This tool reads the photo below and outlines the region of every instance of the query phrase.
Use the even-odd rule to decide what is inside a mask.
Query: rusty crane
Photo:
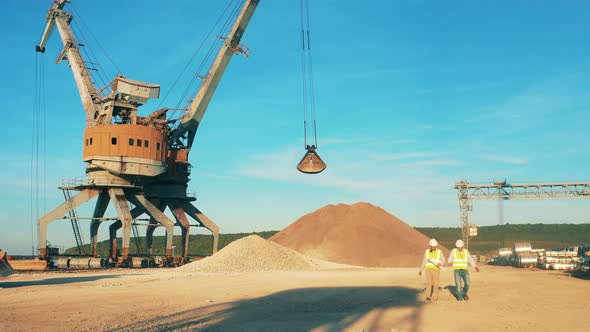
[[[159,109],[145,116],[140,116],[137,110],[150,99],[159,97],[160,89],[159,85],[142,82],[117,75],[110,84],[110,93],[106,95],[94,85],[79,44],[70,25],[73,16],[63,9],[70,0],[54,0],[47,14],[46,25],[36,51],[45,53],[45,46],[52,32],[56,27],[64,47],[56,62],[67,61],[72,71],[86,115],[86,127],[81,142],[83,146],[83,160],[86,164],[86,180],[68,184],[64,188],[78,192],[38,220],[39,237],[38,242],[40,258],[47,258],[47,228],[50,223],[67,215],[79,206],[97,197],[90,225],[92,256],[97,257],[98,230],[102,223],[111,219],[103,217],[111,202],[118,214],[110,226],[111,258],[120,263],[127,261],[130,255],[130,240],[132,232],[132,222],[142,215],[147,214],[150,220],[146,231],[147,253],[152,253],[153,232],[159,225],[166,229],[165,257],[172,262],[174,226],[180,226],[182,233],[182,258],[188,259],[190,217],[213,234],[212,252],[217,251],[219,227],[192,203],[196,199],[187,193],[191,165],[188,158],[197,130],[223,74],[233,55],[240,52],[244,53],[240,41],[260,0],[245,0],[232,26],[200,87],[183,116],[177,121],[166,118],[169,108]],[[121,253],[117,248],[117,231],[123,228]],[[167,207],[172,213],[174,221],[164,213]]]

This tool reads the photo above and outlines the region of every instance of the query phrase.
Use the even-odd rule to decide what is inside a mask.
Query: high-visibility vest
[[[456,270],[466,270],[468,269],[469,257],[469,253],[467,249],[463,249],[462,251],[460,251],[456,248],[452,250],[453,264],[453,268]]]
[[[435,249],[437,250],[430,251],[430,249],[426,249],[425,254],[425,262],[426,260],[425,267],[427,269],[431,269],[440,270],[440,268],[436,265],[441,263],[442,253],[443,252],[439,249]]]

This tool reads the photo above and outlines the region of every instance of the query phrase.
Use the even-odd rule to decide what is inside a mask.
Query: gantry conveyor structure
[[[510,184],[505,181],[497,181],[491,184],[470,183],[464,179],[455,183],[454,188],[458,190],[458,198],[461,217],[462,237],[467,247],[468,245],[471,225],[469,219],[469,212],[473,209],[472,201],[507,200],[529,200],[552,199],[573,199],[590,198],[590,182],[574,182],[520,183]]]

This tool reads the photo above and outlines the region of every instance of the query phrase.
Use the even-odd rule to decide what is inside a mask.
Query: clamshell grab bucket
[[[297,168],[300,172],[308,174],[316,174],[321,172],[326,169],[327,166],[320,157],[315,151],[316,146],[306,146],[307,152],[297,166]]]

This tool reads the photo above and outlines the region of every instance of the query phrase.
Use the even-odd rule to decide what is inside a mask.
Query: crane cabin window
[[[117,137],[112,137],[111,139],[111,143],[112,145],[116,145],[117,143]]]
[[[134,139],[133,138],[129,138],[129,146],[134,146]]]
[[[140,147],[142,146],[142,140],[141,139],[137,139],[137,146]]]

